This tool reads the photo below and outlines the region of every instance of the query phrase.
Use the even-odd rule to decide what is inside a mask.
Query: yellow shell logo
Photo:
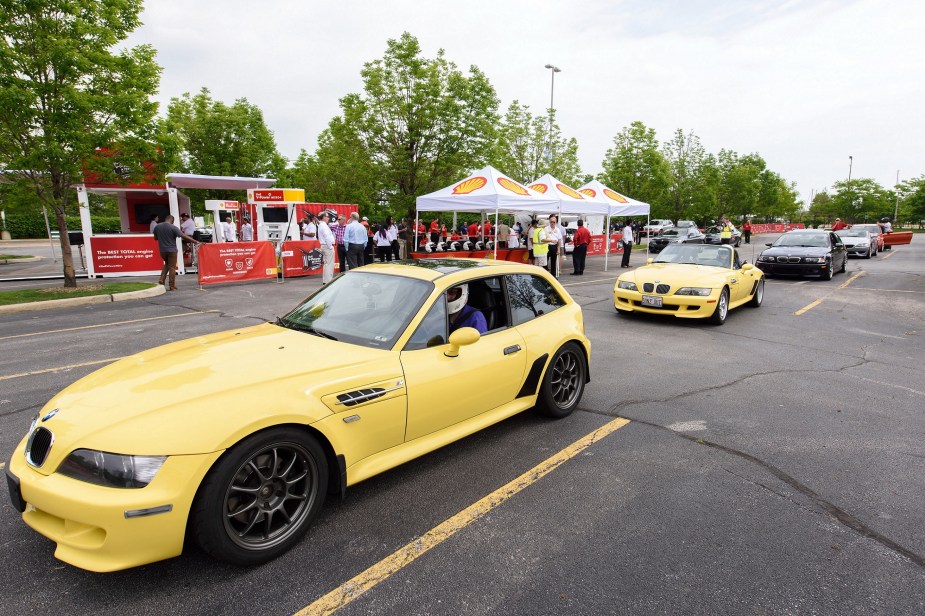
[[[548,189],[547,184],[538,183],[536,184],[530,185],[529,188],[540,193],[545,193]]]
[[[595,197],[596,193],[593,189],[589,188],[586,188],[579,190],[579,192],[589,197]]]
[[[558,190],[562,193],[575,199],[579,199],[583,200],[583,196],[571,188],[557,182],[556,186]]]
[[[608,189],[604,189],[603,192],[606,196],[613,200],[617,201],[621,203],[628,203],[627,199],[621,195],[613,191]]]
[[[505,178],[498,178],[497,181],[499,185],[508,190],[515,193],[520,195],[529,196],[529,193],[526,188],[509,179]]]
[[[487,184],[487,179],[481,176],[477,176],[468,179],[462,182],[453,188],[452,194],[461,195],[468,194],[483,187]]]

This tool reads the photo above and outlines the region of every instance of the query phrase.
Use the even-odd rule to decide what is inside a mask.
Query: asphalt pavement
[[[191,546],[179,558],[113,574],[91,574],[54,560],[54,545],[25,526],[5,496],[0,496],[0,541],[5,569],[0,601],[5,613],[134,614],[287,614],[315,610],[323,597],[371,570],[375,581],[339,610],[339,614],[925,614],[925,402],[925,244],[914,241],[870,260],[854,259],[833,281],[769,279],[763,307],[734,309],[722,327],[664,317],[615,315],[611,294],[619,263],[591,256],[584,277],[568,276],[569,260],[560,279],[584,310],[586,331],[593,345],[590,383],[577,413],[555,422],[528,412],[351,488],[343,501],[330,501],[304,540],[284,556],[259,568],[241,569],[215,563]],[[193,277],[180,277],[180,291],[148,299],[0,317],[0,463],[6,462],[36,413],[57,391],[111,360],[167,342],[272,320],[321,285],[318,277],[199,287]],[[467,509],[621,416],[630,422],[595,442],[477,517],[466,516]],[[395,552],[417,545],[450,520],[454,531],[410,560],[392,565]],[[750,263],[770,237],[763,236],[739,251]],[[464,395],[471,383],[450,383],[446,395]],[[0,282],[0,290],[26,282]]]

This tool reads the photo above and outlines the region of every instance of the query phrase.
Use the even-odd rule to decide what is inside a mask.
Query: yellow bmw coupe
[[[763,272],[751,264],[742,262],[736,248],[726,245],[671,244],[644,266],[620,276],[614,287],[614,304],[618,313],[641,312],[655,314],[667,314],[682,318],[707,318],[717,325],[724,324],[730,309],[746,304],[757,308],[763,301],[765,283]]]
[[[7,478],[12,500],[29,526],[57,543],[56,558],[99,573],[132,567],[179,555],[188,535],[213,557],[238,565],[252,565],[275,558],[301,539],[329,494],[342,494],[350,486],[530,408],[557,419],[576,409],[589,378],[590,342],[584,334],[582,311],[562,286],[543,269],[529,265],[490,261],[438,259],[366,266],[338,277],[276,322],[204,336],[159,347],[113,363],[65,388],[43,408],[8,463]]]

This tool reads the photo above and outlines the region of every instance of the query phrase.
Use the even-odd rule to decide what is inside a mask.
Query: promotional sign
[[[587,250],[587,255],[601,255],[605,253],[606,247],[606,236],[602,235],[592,235]]]
[[[249,203],[293,203],[302,202],[306,199],[304,189],[248,189],[247,194]]]
[[[120,235],[118,236],[91,236],[89,250],[95,273],[99,275],[116,274],[135,272],[160,272],[163,267],[163,261],[160,257],[157,242],[152,235]]]
[[[273,244],[269,242],[229,242],[202,244],[198,249],[199,267],[199,284],[210,284],[248,280],[275,278],[277,274],[276,258]]]
[[[238,201],[215,200],[205,200],[205,209],[209,211],[223,210],[228,211],[237,211],[240,205]]]
[[[322,274],[323,257],[320,247],[320,243],[316,240],[304,240],[302,241],[286,241],[281,244],[281,256],[284,278]]]

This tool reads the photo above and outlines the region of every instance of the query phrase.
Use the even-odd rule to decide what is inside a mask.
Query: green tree
[[[366,64],[361,72],[364,86],[363,93],[348,94],[340,100],[342,114],[329,125],[330,147],[318,151],[316,158],[323,170],[331,171],[334,166],[330,160],[344,157],[357,163],[368,156],[363,173],[353,182],[376,182],[358,189],[361,194],[378,194],[379,205],[393,215],[413,215],[416,197],[438,189],[457,179],[463,174],[486,163],[490,154],[498,118],[498,98],[486,76],[474,65],[466,76],[439,50],[434,59],[423,58],[418,40],[407,32],[397,39],[389,39],[384,57]],[[325,176],[323,181],[336,182],[338,177]]]
[[[179,98],[173,98],[169,104],[166,118],[159,124],[158,137],[169,167],[182,172],[208,175],[254,177],[277,177],[285,171],[286,161],[278,152],[274,136],[265,123],[262,111],[242,97],[230,105],[213,100],[208,89],[204,88],[192,97],[188,92]],[[228,191],[190,191],[197,201],[201,199],[228,198]]]
[[[694,202],[696,192],[700,184],[706,153],[698,137],[691,131],[686,134],[682,129],[677,129],[672,139],[663,145],[662,152],[668,163],[670,171],[668,189],[670,217],[675,220],[687,218],[685,212]]]
[[[534,116],[527,105],[522,105],[516,100],[511,103],[497,130],[497,139],[492,150],[491,164],[520,183],[527,184],[548,172],[568,185],[578,186],[582,177],[577,152],[577,141],[573,138],[567,140],[562,137],[560,128],[556,122],[554,110],[548,110],[546,116]]]
[[[898,220],[894,222],[894,229],[900,220],[905,222],[910,225],[918,225],[920,229],[925,221],[925,174],[916,178],[906,180],[895,187],[900,199],[899,206],[899,213]]]
[[[667,203],[668,188],[670,169],[667,161],[659,149],[659,145],[654,129],[649,128],[639,121],[635,121],[629,126],[622,129],[614,138],[614,146],[608,149],[602,162],[603,172],[598,176],[598,180],[619,192],[638,200],[649,203],[653,209],[653,214],[657,214],[659,209]]]
[[[68,239],[66,213],[76,200],[72,186],[83,182],[83,167],[98,148],[107,148],[120,169],[141,169],[140,160],[151,159],[154,153],[151,147],[157,105],[151,99],[159,84],[160,69],[154,61],[155,51],[146,44],[115,53],[112,49],[140,25],[141,0],[6,0],[0,3],[0,161],[9,177],[30,183],[39,203],[53,210],[63,253],[64,287],[76,287],[76,277]],[[94,169],[108,179],[115,177],[114,169]]]
[[[874,180],[867,178],[860,178],[836,182],[834,186],[835,193],[832,197],[834,208],[838,216],[849,223],[874,222],[883,217],[892,216],[894,207],[894,193],[887,190]]]

